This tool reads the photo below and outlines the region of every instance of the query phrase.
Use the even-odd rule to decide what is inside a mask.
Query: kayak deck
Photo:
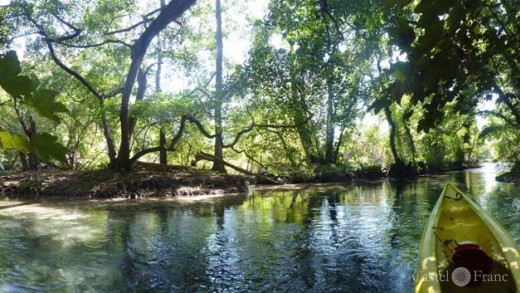
[[[515,242],[504,229],[474,202],[452,185],[448,183],[433,210],[423,234],[419,255],[420,261],[419,271],[416,280],[415,292],[520,292],[520,254]],[[494,262],[494,268],[489,272],[484,273],[483,280],[477,287],[460,287],[455,284],[452,274],[456,267],[452,261],[455,245],[463,242],[469,242],[477,244]],[[467,276],[473,279],[478,272],[472,272]]]

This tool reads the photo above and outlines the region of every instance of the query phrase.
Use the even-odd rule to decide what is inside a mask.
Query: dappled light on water
[[[85,242],[91,240],[96,240],[99,236],[99,225],[104,225],[106,215],[98,213],[87,213],[76,210],[72,210],[68,207],[60,208],[41,205],[42,204],[34,204],[20,205],[0,210],[0,217],[8,217],[14,220],[10,223],[17,223],[14,225],[20,227],[27,223],[32,224],[25,227],[32,236],[37,237],[44,237],[51,241],[57,242],[56,244],[64,246],[72,246],[80,242]]]
[[[384,181],[341,185],[297,185],[253,191],[250,195],[237,195],[205,198],[196,200],[156,199],[136,201],[48,202],[0,201],[0,292],[50,291],[155,291],[162,292],[185,291],[323,291],[364,292],[412,292],[414,271],[417,267],[417,252],[423,227],[446,181],[455,182],[501,222],[518,242],[520,235],[520,227],[517,221],[518,210],[517,187],[489,180],[493,173],[490,169],[455,172],[444,175],[421,178],[414,182],[396,184]]]

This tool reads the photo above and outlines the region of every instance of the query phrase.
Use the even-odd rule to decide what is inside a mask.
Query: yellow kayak
[[[493,293],[506,292],[520,292],[520,253],[516,243],[500,224],[489,215],[469,197],[465,195],[449,182],[445,187],[433,210],[423,233],[419,253],[419,268],[415,278],[415,292],[489,292]]]

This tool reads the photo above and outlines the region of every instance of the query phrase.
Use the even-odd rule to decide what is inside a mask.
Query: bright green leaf
[[[18,151],[24,152],[28,150],[29,149],[29,145],[28,141],[25,137],[18,135],[11,135],[11,133],[5,131],[1,131],[3,132],[0,132],[0,138],[1,146],[6,149],[14,149]]]

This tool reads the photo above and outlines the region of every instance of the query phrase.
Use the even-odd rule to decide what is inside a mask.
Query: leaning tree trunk
[[[131,48],[131,62],[122,91],[120,111],[120,117],[121,140],[116,164],[112,167],[117,170],[126,169],[131,169],[133,162],[130,157],[130,141],[132,133],[130,121],[130,100],[135,82],[146,52],[152,40],[165,28],[179,17],[194,4],[197,0],[174,0],[164,7],[161,12],[155,20],[151,22],[144,32],[140,35]]]

